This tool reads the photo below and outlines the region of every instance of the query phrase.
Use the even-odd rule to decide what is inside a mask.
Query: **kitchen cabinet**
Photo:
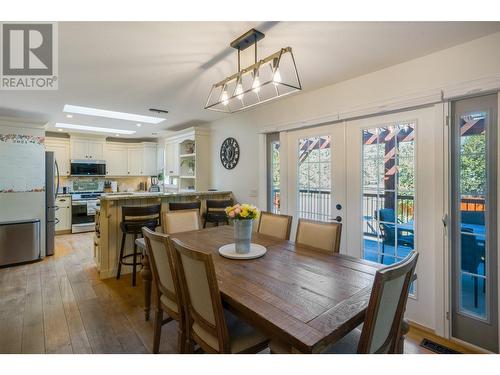
[[[150,142],[132,143],[106,142],[104,158],[106,161],[106,176],[146,176],[157,175],[157,156],[156,143]]]
[[[57,208],[55,212],[56,224],[55,228],[56,232],[69,231],[71,230],[71,196],[62,196],[56,198],[56,204]]]
[[[179,143],[174,141],[170,142],[167,141],[166,145],[165,158],[165,166],[166,174],[172,176],[179,176]]]
[[[105,151],[106,169],[106,175],[113,176],[124,176],[128,174],[127,151],[126,145],[117,143],[115,144],[107,143]]]
[[[70,143],[68,139],[62,138],[57,138],[47,137],[45,141],[45,145],[46,151],[50,151],[54,152],[55,156],[58,165],[59,171],[60,176],[69,176],[71,171],[70,166]]]
[[[103,139],[77,138],[71,137],[70,141],[71,159],[82,160],[104,160],[104,147],[105,143]]]

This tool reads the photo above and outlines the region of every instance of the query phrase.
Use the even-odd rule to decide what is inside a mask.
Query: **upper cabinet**
[[[104,160],[104,149],[105,141],[100,139],[82,138],[71,137],[70,141],[71,159],[84,160]]]
[[[70,175],[70,143],[69,139],[65,138],[46,138],[45,143],[46,151],[50,151],[54,152],[60,175],[62,176],[66,176]]]
[[[157,156],[156,143],[151,142],[133,143],[106,142],[104,157],[107,165],[106,168],[107,170],[106,175],[111,176],[155,176],[158,174],[157,167]]]

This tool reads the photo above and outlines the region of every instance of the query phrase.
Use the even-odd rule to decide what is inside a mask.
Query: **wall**
[[[265,165],[261,160],[264,153],[260,132],[285,130],[293,127],[310,126],[333,121],[343,114],[365,108],[377,108],[377,103],[402,101],[411,98],[434,96],[434,102],[439,101],[441,90],[449,91],[457,87],[477,87],[488,81],[500,82],[500,32],[372,73],[309,92],[305,92],[226,117],[210,124],[213,133],[212,158],[213,164],[212,183],[216,188],[233,191],[237,200],[257,204],[263,201],[251,191],[263,186],[259,181],[266,174]],[[426,246],[425,259],[420,259],[419,284],[421,288],[418,300],[411,300],[408,305],[408,317],[434,330],[441,335],[447,335],[445,271],[445,253],[442,229],[439,222],[444,210],[442,202],[437,199],[443,195],[437,194],[432,205],[423,207],[433,224]],[[427,165],[433,149],[436,157],[442,154],[443,144],[443,105],[438,103],[430,113],[436,116],[431,124],[435,131],[434,137],[426,137],[422,146],[424,150],[429,150],[429,155],[425,155]],[[241,146],[241,157],[239,165],[231,171],[224,170],[219,161],[219,146],[226,137],[235,137]],[[434,186],[422,186],[423,196],[443,190],[444,183],[441,163],[436,158]],[[356,121],[346,121],[345,127],[356,126]],[[347,150],[347,156],[356,151]],[[264,195],[262,187],[257,193]],[[282,174],[282,187],[285,179]]]

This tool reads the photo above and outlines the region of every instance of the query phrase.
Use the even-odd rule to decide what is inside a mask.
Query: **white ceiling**
[[[263,31],[267,36],[259,44],[259,58],[264,57],[286,46],[292,46],[304,90],[310,90],[374,71],[499,31],[500,22],[483,23],[479,22],[270,22],[266,23],[244,22],[61,22],[59,26],[59,91],[0,91],[0,116],[34,118],[48,122],[47,130],[53,130],[54,122],[61,122],[136,130],[134,137],[150,137],[164,130],[203,124],[226,115],[209,111],[203,109],[211,84],[237,71],[236,54],[228,45],[231,41],[253,27]],[[139,129],[134,122],[78,115],[68,120],[62,112],[64,103],[155,116],[148,108],[161,108],[169,111],[165,121],[157,125],[144,124]],[[243,66],[253,58],[252,51],[243,55]]]

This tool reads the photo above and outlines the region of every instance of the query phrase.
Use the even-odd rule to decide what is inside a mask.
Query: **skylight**
[[[86,125],[82,125],[62,123],[56,123],[55,126],[56,128],[65,129],[77,130],[86,131],[106,133],[131,135],[136,133],[136,131],[131,130],[127,130],[108,128],[90,126]]]
[[[66,104],[63,110],[64,112],[94,116],[117,119],[132,121],[136,122],[143,123],[157,124],[165,120],[164,118],[154,117],[122,112],[111,111],[107,110]]]

